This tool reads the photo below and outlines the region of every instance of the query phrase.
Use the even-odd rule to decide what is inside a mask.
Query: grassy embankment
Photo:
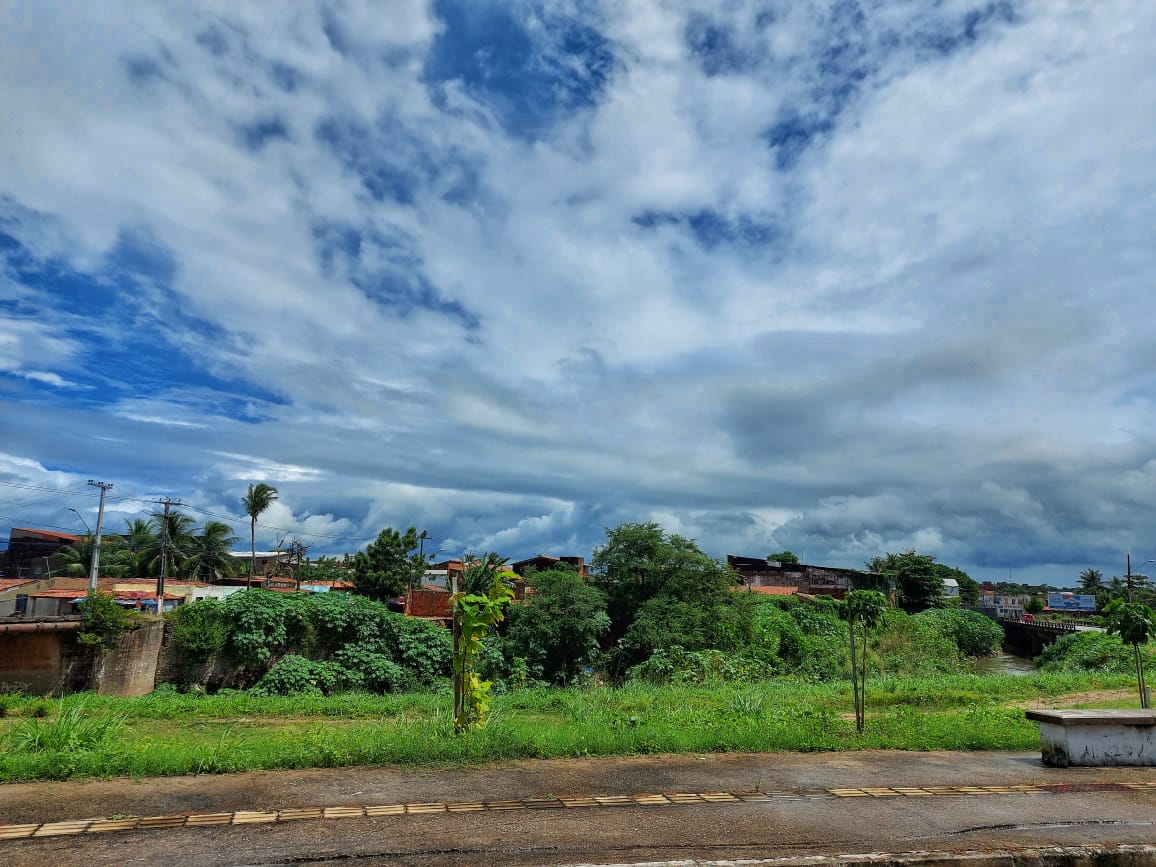
[[[881,748],[916,750],[1036,749],[1038,728],[1024,719],[1023,705],[1052,706],[1094,690],[1127,690],[1131,680],[1125,675],[1039,674],[1025,677],[999,676],[880,677],[868,682],[868,730],[855,734],[849,684],[776,680],[754,685],[697,687],[630,686],[622,688],[520,690],[496,697],[489,726],[466,736],[453,735],[447,694],[431,694],[262,697],[239,692],[212,696],[163,692],[133,700],[82,694],[59,700],[0,695],[0,782],[89,777],[164,775],[389,763],[450,765],[525,758],[684,752],[818,751]]]

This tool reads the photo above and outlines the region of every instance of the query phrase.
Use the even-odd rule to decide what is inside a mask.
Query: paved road
[[[359,768],[132,781],[0,786],[0,823],[15,834],[76,831],[67,835],[0,840],[0,864],[318,864],[338,861],[372,864],[606,864],[685,859],[747,859],[840,853],[938,851],[1083,845],[1156,844],[1156,769],[1048,769],[1035,753],[859,753],[674,756],[509,763],[466,770]],[[87,820],[128,817],[174,817],[153,823],[177,827],[142,828],[145,818],[98,825]],[[41,824],[85,819],[77,825]],[[15,824],[38,830],[11,831]],[[136,825],[135,830],[101,830]]]

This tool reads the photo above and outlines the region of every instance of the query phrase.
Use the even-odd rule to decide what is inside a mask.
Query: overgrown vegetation
[[[77,632],[77,639],[82,644],[99,649],[108,647],[123,633],[137,624],[140,616],[133,610],[119,605],[111,594],[97,591],[89,593],[79,606],[85,618],[82,628]]]
[[[181,607],[168,614],[172,642],[184,683],[191,681],[196,666],[221,653],[237,668],[236,684],[270,693],[319,692],[323,694],[350,689],[389,691],[423,687],[450,675],[450,634],[440,626],[390,612],[385,605],[360,596],[336,593],[314,595],[247,590],[228,597],[224,602],[208,600]]]
[[[663,686],[635,683],[619,688],[541,688],[513,690],[494,697],[488,726],[455,736],[447,691],[380,695],[361,693],[262,696],[246,691],[207,695],[163,689],[139,699],[124,699],[84,694],[48,703],[48,723],[78,707],[78,717],[107,722],[108,734],[81,748],[15,749],[8,733],[42,711],[43,700],[24,696],[10,700],[7,716],[0,720],[0,782],[40,779],[227,772],[255,769],[323,767],[378,763],[459,764],[511,759],[681,752],[892,749],[1035,749],[1038,745],[1038,727],[1024,718],[1022,705],[1053,704],[1065,695],[1129,687],[1132,676],[1059,673],[1021,677],[962,675],[913,678],[887,675],[872,678],[865,702],[870,725],[857,734],[851,709],[850,682],[808,683],[792,676],[757,683]]]

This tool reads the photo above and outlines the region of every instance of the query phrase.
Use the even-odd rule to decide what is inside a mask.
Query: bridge
[[[1029,622],[1008,618],[999,618],[998,621],[1005,631],[1005,645],[1014,650],[1019,655],[1035,657],[1045,648],[1065,635],[1080,631],[1104,631],[1098,627],[1080,625],[1069,621],[1059,622]]]

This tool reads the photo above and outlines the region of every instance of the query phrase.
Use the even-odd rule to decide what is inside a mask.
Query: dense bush
[[[910,615],[898,608],[887,612],[882,629],[870,644],[869,666],[880,673],[906,675],[927,675],[957,673],[963,669],[961,655],[953,638],[939,628],[939,624],[920,615]]]
[[[207,599],[170,612],[171,637],[183,675],[214,652],[225,651],[262,693],[285,694],[296,691],[328,693],[345,689],[362,689],[383,692],[428,685],[449,675],[452,651],[450,633],[441,626],[390,612],[386,605],[358,596],[336,593],[311,595],[248,590],[232,595],[222,603]]]
[[[166,615],[170,630],[169,640],[174,650],[183,677],[187,677],[193,665],[205,662],[210,656],[223,650],[229,637],[229,625],[223,605],[218,600],[208,599],[198,603],[178,607]]]
[[[108,646],[121,634],[136,625],[139,619],[138,613],[117,603],[112,594],[101,592],[90,592],[78,607],[85,616],[84,624],[76,634],[80,643],[95,648],[103,648]]]
[[[1133,673],[1135,663],[1132,649],[1115,636],[1099,632],[1083,631],[1065,635],[1046,648],[1036,660],[1042,671],[1090,671],[1108,673]],[[1156,656],[1156,647],[1146,651],[1150,659]]]
[[[920,619],[926,621],[943,634],[951,638],[962,655],[972,657],[986,656],[998,651],[1004,638],[1003,628],[991,619],[977,612],[958,608],[928,609],[914,616]]]

